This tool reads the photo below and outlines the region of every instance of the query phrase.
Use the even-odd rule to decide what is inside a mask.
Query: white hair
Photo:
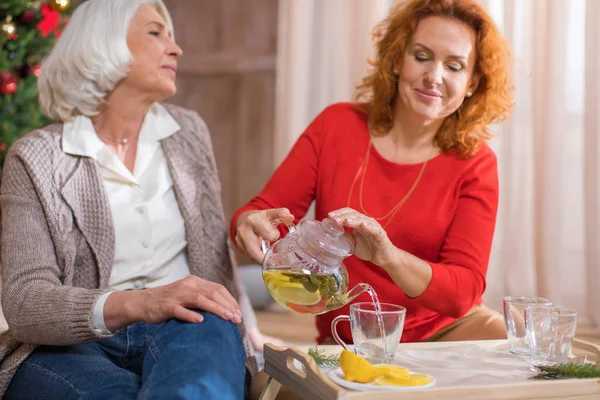
[[[106,97],[127,74],[132,57],[126,41],[127,32],[131,20],[140,5],[144,3],[152,5],[165,20],[174,38],[174,33],[171,18],[162,0],[87,0],[76,9],[53,49],[42,63],[40,75],[38,80],[39,102],[43,113],[55,121],[68,122],[78,115],[91,116],[98,114],[100,106]]]

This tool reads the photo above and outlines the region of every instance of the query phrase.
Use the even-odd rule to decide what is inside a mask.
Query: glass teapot
[[[271,245],[263,239],[262,248],[265,255],[262,266],[263,280],[271,296],[281,305],[294,312],[308,314],[321,314],[342,307],[364,292],[369,290],[369,286],[361,283],[348,291],[348,273],[342,261],[352,254],[353,245],[344,235],[344,229],[331,219],[326,218],[321,222],[314,220],[303,220],[297,225],[287,224],[290,233]]]

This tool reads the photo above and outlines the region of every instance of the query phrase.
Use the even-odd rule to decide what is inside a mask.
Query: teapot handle
[[[280,225],[281,223],[285,223],[289,231],[289,235],[291,236],[295,236],[297,234],[297,230],[294,224],[292,223],[283,222],[279,221],[279,222],[276,226]],[[264,254],[267,255],[267,254],[271,249],[270,243],[262,238],[261,239],[261,248]]]

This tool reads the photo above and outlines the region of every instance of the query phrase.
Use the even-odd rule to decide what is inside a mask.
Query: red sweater
[[[497,157],[486,144],[472,157],[467,159],[451,154],[442,154],[429,161],[415,190],[387,227],[387,234],[394,245],[428,262],[433,270],[432,280],[425,292],[416,298],[408,298],[382,268],[353,256],[345,260],[351,287],[361,282],[371,284],[381,301],[404,306],[407,310],[402,342],[421,341],[468,312],[473,306],[481,303],[496,217],[498,197]],[[339,103],[328,107],[315,119],[300,137],[285,160],[276,171],[260,194],[236,212],[232,220],[231,235],[235,236],[235,222],[241,213],[250,210],[287,207],[296,218],[296,222],[303,217],[312,201],[316,201],[315,219],[322,220],[331,211],[347,206],[350,187],[364,158],[370,138],[366,116],[349,103]],[[382,217],[403,198],[414,182],[423,164],[401,165],[386,160],[372,147],[364,185],[363,206],[373,216]],[[318,343],[331,336],[330,325],[335,316],[349,313],[348,306],[317,316]],[[351,342],[350,324],[341,324],[337,326],[343,339]],[[350,206],[358,211],[358,183],[350,200]],[[370,297],[364,293],[355,301],[369,301]]]

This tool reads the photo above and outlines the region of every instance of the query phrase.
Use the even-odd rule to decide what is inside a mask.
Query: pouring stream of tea
[[[376,293],[370,285],[362,283],[364,284],[360,284],[370,296],[372,300],[375,309],[377,321],[381,335],[382,345],[382,361],[387,353],[386,338],[385,327],[383,321],[381,306]]]

